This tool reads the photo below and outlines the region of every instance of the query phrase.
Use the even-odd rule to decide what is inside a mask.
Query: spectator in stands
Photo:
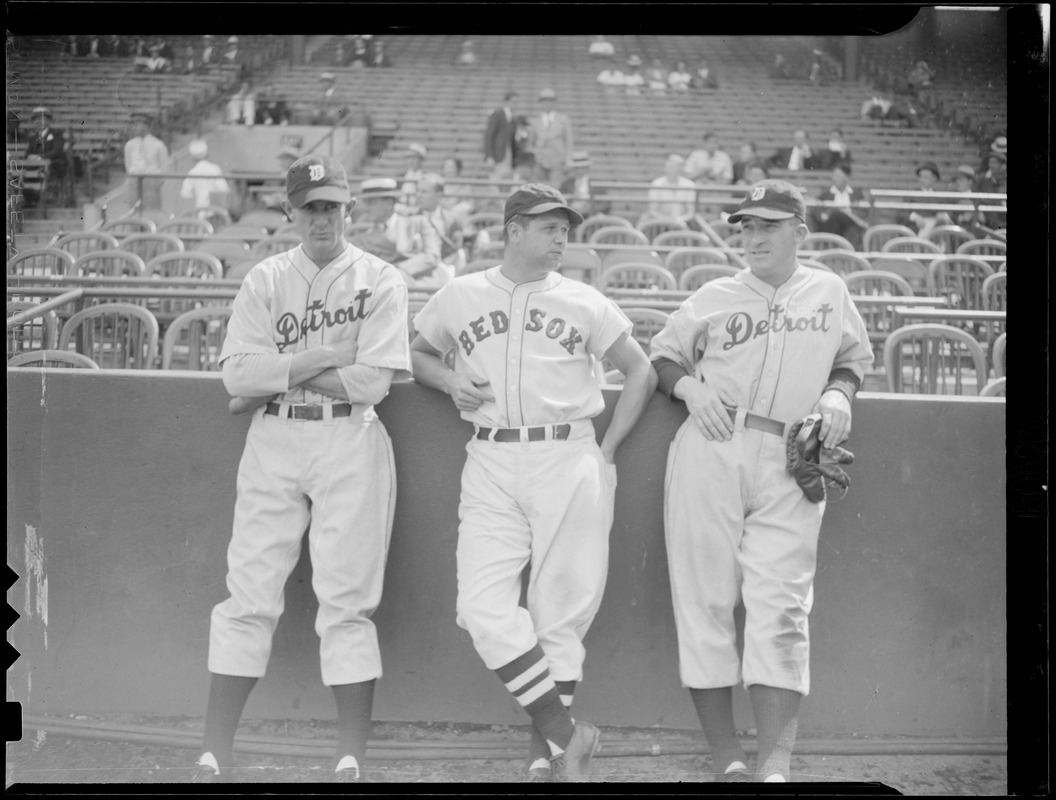
[[[281,147],[276,157],[280,166],[277,175],[276,187],[275,191],[265,193],[261,195],[260,201],[264,208],[275,210],[286,213],[284,202],[286,198],[285,191],[285,180],[290,167],[300,158],[299,150],[291,145],[286,145]]]
[[[322,83],[322,90],[318,102],[313,124],[318,125],[330,125],[335,124],[341,115],[336,95],[336,75],[331,72],[322,72],[319,79]]]
[[[364,204],[365,213],[361,219],[371,227],[359,232],[352,240],[353,244],[396,266],[407,284],[412,286],[427,285],[438,285],[443,282],[444,270],[434,276],[435,269],[440,266],[441,242],[437,233],[421,214],[404,216],[396,213],[395,208],[400,192],[396,179],[387,178],[373,178],[362,181],[358,199]]]
[[[614,94],[621,90],[625,83],[625,74],[619,69],[615,56],[609,56],[607,66],[597,75],[597,82],[605,87],[607,94]]]
[[[464,245],[465,221],[456,214],[444,207],[442,201],[445,191],[445,181],[441,175],[434,173],[426,173],[418,180],[418,205],[425,222],[435,230],[440,241],[440,250],[441,264],[432,275],[441,285],[463,271],[467,262],[467,255]]]
[[[989,170],[990,166],[989,159],[991,154],[996,154],[1007,158],[1007,136],[1002,134],[995,137],[984,150],[981,156],[979,168],[979,173],[984,174]]]
[[[792,77],[784,55],[780,53],[776,53],[769,74],[772,79],[788,79]]]
[[[223,56],[223,64],[237,67],[236,80],[241,81],[245,79],[247,70],[246,59],[246,55],[240,48],[239,36],[230,36],[227,41],[227,48]]]
[[[1002,193],[1007,194],[1007,158],[1005,154],[992,149],[987,160],[987,170],[977,179],[976,191],[987,193]],[[986,212],[981,223],[987,228],[995,230],[1005,230],[1007,226],[1007,214],[1003,212]]]
[[[907,74],[907,86],[910,94],[925,103],[931,93],[934,78],[936,74],[924,60],[918,60]]]
[[[719,85],[715,73],[710,67],[706,58],[701,57],[697,67],[692,76],[690,86],[694,89],[717,89]]]
[[[216,56],[214,44],[214,37],[211,35],[203,35],[202,51],[199,58],[199,71],[202,72],[206,71],[216,63]]]
[[[737,159],[733,163],[732,172],[734,184],[741,185],[747,183],[752,185],[756,181],[746,181],[745,175],[748,167],[756,164],[760,164],[760,159],[758,155],[756,142],[750,141],[744,143],[740,146]]]
[[[149,46],[150,55],[146,59],[145,63],[146,71],[154,73],[161,73],[169,71],[171,62],[163,53],[164,43],[157,41]]]
[[[277,88],[273,85],[269,85],[261,91],[256,107],[255,123],[262,125],[285,125],[289,123],[291,114],[286,102],[278,94]]]
[[[223,174],[223,169],[217,164],[208,160],[208,145],[204,140],[195,139],[188,146],[188,152],[196,161],[189,171],[181,187],[180,196],[185,199],[193,200],[199,216],[203,218],[207,217],[206,207],[213,205],[222,205],[221,199],[230,192],[230,188]]]
[[[642,73],[642,61],[639,55],[631,55],[628,59],[628,72],[624,74],[624,78],[623,82],[624,90],[627,95],[640,95],[646,83],[644,75]]]
[[[369,55],[367,39],[360,35],[354,35],[352,38],[352,50],[349,65],[354,68],[362,68],[367,66]]]
[[[814,221],[813,230],[840,235],[849,240],[857,251],[862,249],[863,233],[870,225],[856,213],[853,205],[867,198],[867,193],[852,186],[849,181],[853,169],[849,163],[837,163],[832,169],[832,184],[819,192],[818,199],[828,203],[834,203],[838,207],[820,206],[814,209]]]
[[[914,211],[908,214],[908,223],[917,230],[918,236],[925,237],[935,226],[952,224],[952,220],[946,212]],[[941,177],[938,166],[933,162],[926,162],[917,168],[916,173],[918,180],[918,191],[925,192],[935,192]]]
[[[445,184],[443,193],[440,201],[442,206],[453,213],[463,222],[476,210],[476,200],[472,197],[476,187],[471,184],[459,183],[463,168],[463,163],[458,157],[448,156],[442,162],[441,171]]]
[[[107,37],[105,50],[108,57],[126,58],[131,55],[130,45],[126,37],[114,34]]]
[[[810,144],[808,134],[800,128],[793,133],[793,146],[785,148],[779,148],[767,161],[767,165],[774,168],[786,169],[790,171],[813,170],[818,168],[818,161],[817,156]]]
[[[255,123],[256,113],[256,97],[248,82],[243,82],[238,92],[232,95],[227,104],[227,124],[234,125],[243,124],[251,126]]]
[[[673,217],[688,223],[695,215],[696,191],[694,182],[682,174],[686,159],[679,155],[673,154],[666,159],[663,175],[652,181],[648,194],[648,208],[639,219],[639,224],[649,219],[661,217]]]
[[[418,143],[412,143],[407,147],[406,158],[407,168],[402,178],[401,190],[402,194],[401,201],[407,208],[415,208],[417,204],[418,181],[424,176],[423,164],[427,156],[427,148]]]
[[[818,154],[818,168],[823,170],[832,169],[838,164],[844,164],[852,162],[852,156],[843,139],[843,133],[841,129],[835,127],[830,133],[827,147]]]
[[[615,56],[615,48],[613,44],[607,40],[604,35],[597,35],[591,43],[588,50],[589,55],[594,58],[610,58]]]
[[[684,61],[678,61],[674,69],[668,74],[667,79],[668,86],[676,93],[681,93],[689,90],[692,78],[691,74],[686,71],[686,66]]]
[[[169,168],[169,154],[167,148],[163,142],[151,134],[150,127],[153,116],[145,112],[138,112],[133,115],[132,136],[124,145],[124,156],[125,170],[130,179],[131,189],[131,196],[135,197],[142,210],[159,210],[161,206],[161,189],[162,179],[140,177],[166,173]]]
[[[496,180],[509,177],[513,171],[513,146],[515,127],[515,107],[518,95],[513,91],[506,93],[502,106],[494,110],[488,118],[484,138],[484,157],[485,165],[492,169],[491,179]]]
[[[567,199],[570,206],[585,218],[595,214],[603,214],[611,212],[611,203],[594,197],[589,172],[592,162],[589,152],[585,151],[576,151],[572,155],[568,165],[569,174],[558,188]]]
[[[46,184],[57,190],[67,173],[67,144],[63,131],[52,126],[53,114],[47,107],[40,106],[33,109],[33,121],[37,128],[35,133],[29,138],[25,152],[25,158],[46,160],[48,164],[46,170]],[[36,199],[27,191],[27,199]]]
[[[563,182],[565,165],[573,150],[573,125],[568,115],[555,111],[556,94],[552,88],[543,88],[538,97],[543,110],[531,123],[529,147],[534,157],[534,181],[557,187]]]
[[[368,64],[371,67],[386,68],[394,66],[388,55],[383,41],[379,39],[374,41],[373,48]]]
[[[822,61],[822,51],[814,49],[812,53],[812,61],[808,79],[811,84],[817,87],[825,85],[825,79]]]
[[[963,193],[971,193],[976,191],[976,173],[974,168],[969,165],[961,165],[957,169],[951,190]],[[983,221],[983,215],[976,210],[975,204],[969,201],[958,204],[965,206],[965,210],[957,213],[953,218],[955,224],[976,233],[976,226]]]
[[[754,185],[761,180],[769,179],[770,175],[761,162],[756,161],[747,164],[744,169],[742,177],[735,181],[735,185],[744,185],[749,186]],[[740,206],[740,199],[738,201],[727,205],[722,208],[720,219],[726,221],[730,215],[736,212]]]
[[[731,157],[724,151],[718,148],[718,140],[716,134],[710,131],[703,134],[703,148],[693,151],[685,162],[683,173],[690,179],[703,184],[728,184],[733,182],[733,163]]]
[[[660,58],[654,58],[652,64],[646,72],[646,80],[650,93],[654,95],[665,95],[667,88],[667,74]]]
[[[905,122],[909,128],[917,127],[919,115],[915,107],[909,102],[905,100],[893,100],[881,95],[875,95],[863,103],[861,114],[861,119],[877,119],[880,123],[880,127],[884,127],[884,121]]]
[[[471,40],[467,39],[461,43],[460,52],[455,61],[456,66],[467,67],[472,67],[477,65],[478,59],[475,49],[475,43]]]

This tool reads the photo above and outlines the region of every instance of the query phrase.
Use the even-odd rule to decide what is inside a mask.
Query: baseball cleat
[[[572,738],[561,759],[564,765],[564,773],[573,780],[583,777],[587,774],[591,757],[597,752],[600,742],[600,732],[596,726],[587,722],[576,722]]]
[[[723,773],[716,775],[714,782],[727,782],[731,783],[748,782],[752,782],[752,777],[748,771],[747,765],[740,761],[733,761],[726,769]]]
[[[341,759],[336,768],[332,780],[333,783],[340,783],[363,782],[357,759],[354,756],[348,755]]]
[[[551,762],[545,758],[537,758],[529,764],[527,771],[527,782],[553,782],[554,778],[554,772],[551,766]]]
[[[195,768],[195,772],[192,778],[192,783],[221,783],[222,779],[217,761],[211,752],[206,752],[201,755]]]

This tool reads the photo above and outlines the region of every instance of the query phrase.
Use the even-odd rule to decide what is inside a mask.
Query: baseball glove
[[[820,438],[821,414],[812,414],[792,424],[786,441],[787,469],[799,485],[810,502],[817,503],[826,499],[827,488],[839,489],[841,500],[851,483],[849,477],[841,465],[853,463],[854,457],[850,451],[838,446],[830,450],[822,445]]]

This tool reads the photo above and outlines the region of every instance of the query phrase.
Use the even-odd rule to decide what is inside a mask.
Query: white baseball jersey
[[[469,373],[476,381],[489,381],[496,399],[462,415],[465,420],[484,426],[505,428],[549,424],[594,417],[604,409],[604,399],[593,372],[594,364],[632,325],[616,304],[592,287],[553,273],[538,281],[516,284],[503,275],[499,266],[479,273],[458,277],[438,291],[415,317],[415,329],[440,352],[455,351],[455,371]]]
[[[719,688],[741,682],[809,692],[809,643],[807,617],[812,606],[817,544],[825,503],[811,504],[785,469],[785,438],[745,426],[744,411],[789,424],[812,412],[834,369],[845,370],[860,381],[873,358],[866,328],[843,281],[835,275],[801,266],[777,289],[747,271],[707,283],[683,303],[651,342],[651,359],[669,358],[734,400],[739,410],[733,436],[729,441],[708,441],[690,418],[679,429],[669,451],[665,492],[665,526],[683,684],[691,688]],[[746,610],[743,667],[737,653],[734,609],[742,600]]]
[[[379,601],[395,502],[395,477],[391,441],[371,405],[352,404],[350,415],[300,421],[256,410],[239,468],[232,540],[228,550],[228,600],[213,608],[208,669],[214,673],[259,677],[265,673],[275,626],[282,611],[284,584],[298,559],[301,539],[309,522],[314,586],[319,602],[317,621],[323,682],[331,686],[379,678],[382,666],[371,615]],[[406,286],[393,266],[350,245],[328,265],[319,270],[300,247],[264,260],[248,273],[236,298],[221,361],[243,354],[289,355],[324,344],[350,340],[356,344],[356,364],[396,370],[410,369]],[[257,394],[279,393],[283,412],[287,403],[334,405],[331,398],[303,388],[289,388],[289,358],[270,358],[251,367]]]
[[[458,550],[457,624],[469,631],[486,667],[497,670],[539,646],[546,655],[551,676],[558,681],[580,681],[585,652],[581,642],[600,605],[607,574],[608,550],[616,484],[615,468],[604,461],[591,419],[604,409],[604,401],[593,371],[594,363],[633,326],[616,305],[593,288],[552,273],[539,280],[516,285],[497,268],[457,278],[438,291],[414,319],[418,331],[437,351],[455,353],[454,370],[488,382],[496,399],[462,415],[464,419],[487,428],[521,428],[570,423],[566,440],[504,442],[470,439],[462,480]],[[519,606],[522,572],[531,564],[526,609]]]

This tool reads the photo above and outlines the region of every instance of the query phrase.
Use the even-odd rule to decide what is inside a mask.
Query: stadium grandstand
[[[1004,15],[926,10],[906,28],[878,37],[611,35],[618,68],[633,60],[694,69],[705,58],[715,78],[709,88],[605,87],[596,78],[604,65],[588,51],[593,36],[473,36],[473,63],[460,63],[467,37],[451,35],[320,36],[8,37],[8,189],[8,358],[30,349],[55,349],[63,321],[100,300],[128,299],[151,312],[160,324],[155,353],[129,362],[144,368],[187,364],[164,350],[166,327],[184,311],[227,306],[245,272],[262,256],[294,244],[274,197],[282,193],[280,150],[338,156],[355,182],[374,177],[404,178],[411,146],[422,149],[421,170],[439,173],[456,158],[462,170],[448,182],[465,214],[465,270],[481,269],[501,259],[501,201],[514,180],[532,177],[530,152],[513,177],[495,178],[481,151],[488,115],[515,91],[518,116],[538,113],[540,91],[550,89],[574,126],[574,150],[590,160],[591,208],[604,207],[575,232],[563,267],[568,275],[605,287],[626,308],[667,312],[703,281],[743,267],[738,231],[724,218],[745,187],[697,178],[692,218],[646,223],[650,188],[671,153],[689,157],[709,131],[732,157],[749,142],[761,167],[802,187],[814,223],[828,216],[832,164],[851,164],[853,185],[863,190],[851,211],[860,223],[855,236],[816,232],[802,252],[809,265],[851,277],[869,309],[878,355],[869,388],[888,390],[882,347],[891,332],[908,323],[937,323],[968,332],[986,353],[985,372],[935,389],[977,394],[1003,373],[992,354],[1004,330],[1005,186],[984,179],[989,154],[1007,158]],[[202,141],[231,188],[207,208],[196,208],[181,187],[194,160],[189,144]],[[136,114],[165,146],[168,162],[150,176],[126,173],[125,147]],[[807,169],[790,170],[780,156],[801,130],[819,154],[838,130],[843,150]],[[41,153],[41,127],[60,133],[62,152]],[[183,299],[160,301],[152,287],[160,277]],[[928,164],[939,179],[924,192],[916,174]],[[418,307],[431,290],[411,286]],[[62,291],[77,291],[79,299],[59,305]],[[923,61],[930,80],[913,81]],[[160,184],[157,203],[145,186]],[[956,182],[971,167],[972,183]],[[132,258],[101,257],[115,250]],[[202,352],[201,367],[216,368]],[[625,235],[612,227],[642,229]]]

